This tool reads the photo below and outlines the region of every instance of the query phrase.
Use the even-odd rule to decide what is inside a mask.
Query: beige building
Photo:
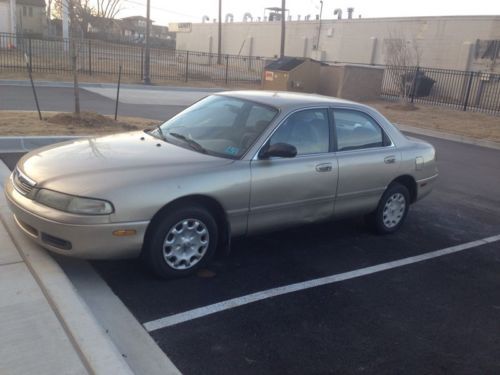
[[[16,0],[16,10],[15,14],[16,22],[16,32],[19,34],[34,35],[41,36],[46,34],[47,22],[45,8],[45,0]],[[11,18],[10,15],[11,0],[0,0],[0,32],[11,33],[13,28],[10,22]]]
[[[402,39],[415,46],[420,58],[419,66],[450,69],[491,71],[500,72],[500,15],[497,16],[460,16],[362,19],[324,20],[320,24],[317,20],[287,21],[285,54],[289,56],[309,57],[323,61],[331,61],[368,64],[387,64],[386,45],[393,39]],[[223,24],[222,39],[222,49],[224,54],[246,55],[268,57],[276,57],[280,49],[280,22],[231,22]],[[177,49],[207,52],[217,52],[217,23],[198,23],[177,34]]]
[[[16,0],[17,6],[16,5],[17,28],[18,33],[41,36],[47,33],[47,23],[45,7],[45,0]]]

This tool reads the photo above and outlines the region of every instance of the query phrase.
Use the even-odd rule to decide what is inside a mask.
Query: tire
[[[148,267],[158,276],[164,278],[174,278],[187,276],[192,274],[207,264],[213,256],[217,247],[218,233],[217,223],[213,217],[206,209],[196,206],[175,208],[159,219],[152,227],[144,246],[142,257]]]
[[[405,186],[398,183],[392,183],[386,190],[380,200],[376,211],[370,216],[375,229],[380,234],[388,234],[396,232],[403,224],[409,211],[410,201],[410,197],[408,189]]]

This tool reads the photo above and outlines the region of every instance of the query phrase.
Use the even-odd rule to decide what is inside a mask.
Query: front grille
[[[13,184],[17,191],[22,194],[24,195],[28,195],[33,189],[35,187],[36,183],[30,179],[21,172],[20,172],[18,168],[16,168],[13,173]]]

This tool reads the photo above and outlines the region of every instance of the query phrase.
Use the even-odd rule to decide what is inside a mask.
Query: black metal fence
[[[170,80],[188,81],[192,80],[229,83],[234,82],[260,83],[265,60],[259,57],[228,55],[222,55],[220,59],[217,54],[200,52],[185,51],[163,48],[150,48],[150,76],[152,81],[159,80],[163,81]],[[45,39],[27,38],[10,34],[0,34],[0,71],[22,71],[26,69],[26,58],[33,72],[47,73],[70,74],[72,70],[70,47],[70,40],[64,39]],[[113,43],[105,41],[86,39],[79,39],[74,41],[77,54],[77,68],[80,75],[112,75],[117,74],[121,64],[123,75],[140,81],[144,75],[144,57],[145,49],[144,45],[124,44]]]
[[[416,67],[385,66],[381,93],[383,98],[394,100],[404,95],[410,102],[438,105],[444,105],[465,111],[477,111],[500,115],[500,74],[466,71]]]

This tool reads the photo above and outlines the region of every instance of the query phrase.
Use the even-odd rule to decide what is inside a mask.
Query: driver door
[[[264,159],[255,158],[251,163],[251,187],[250,208],[248,224],[248,233],[254,233],[271,229],[277,229],[294,225],[318,221],[332,217],[337,186],[338,173],[338,164],[332,149],[333,142],[328,110],[324,108],[314,108],[295,112],[283,121],[268,141],[270,144],[281,143],[287,143],[297,147],[297,156],[292,158],[271,157]]]

